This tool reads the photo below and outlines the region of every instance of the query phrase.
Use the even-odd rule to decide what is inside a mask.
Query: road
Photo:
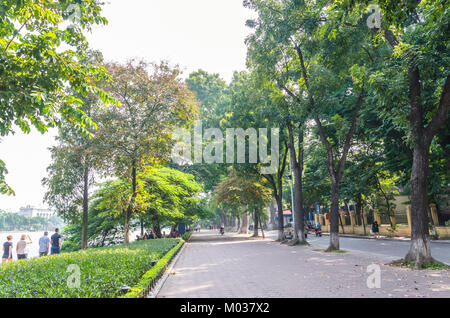
[[[218,297],[225,298],[290,297],[336,297],[355,298],[378,297],[450,297],[450,271],[416,271],[385,265],[394,257],[380,253],[374,254],[353,250],[343,254],[337,253],[325,253],[318,251],[326,238],[317,239],[317,243],[310,246],[289,246],[275,242],[271,239],[252,239],[242,235],[227,234],[223,237],[214,231],[203,231],[193,235],[190,242],[186,245],[172,271],[156,297],[163,298],[171,297],[180,298],[188,298],[192,297],[205,298]],[[381,283],[379,288],[372,288],[367,283],[373,272],[367,272],[372,265],[379,266]],[[387,243],[388,242],[375,242],[376,244]],[[343,249],[347,243],[343,243]]]
[[[410,246],[410,241],[397,239],[393,240],[387,240],[381,239],[379,240],[363,238],[354,238],[344,237],[340,236],[340,248],[346,250],[365,252],[368,252],[374,255],[379,255],[384,258],[388,258],[393,260],[403,258],[408,251]],[[431,242],[432,256],[437,260],[450,265],[450,242]],[[316,237],[310,235],[307,240],[312,244],[320,246],[325,249],[329,244],[329,236],[325,235],[321,237]],[[276,238],[277,234],[276,231],[270,231],[267,236],[271,238]]]

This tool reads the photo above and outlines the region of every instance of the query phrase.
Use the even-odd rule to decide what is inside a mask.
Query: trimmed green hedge
[[[42,298],[109,298],[121,296],[121,289],[124,285],[131,286],[138,284],[143,276],[152,266],[152,260],[165,259],[167,253],[172,250],[175,244],[183,244],[181,239],[159,239],[134,242],[130,244],[123,244],[110,247],[98,248],[63,254],[17,261],[0,266],[0,298],[23,298],[27,297]],[[69,279],[74,277],[75,272],[67,270],[71,264],[80,266],[80,288],[71,288],[69,282],[76,281]]]
[[[135,286],[125,295],[121,298],[142,298],[147,295],[151,288],[153,288],[157,281],[163,274],[170,262],[177,253],[184,243],[184,241],[181,241],[162,258],[146,273],[144,275],[139,283]]]
[[[185,233],[182,235],[182,237],[184,241],[188,241],[193,232],[194,231],[190,231]]]

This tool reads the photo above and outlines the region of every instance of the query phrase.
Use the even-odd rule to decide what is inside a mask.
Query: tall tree
[[[14,124],[24,132],[29,133],[31,125],[44,134],[50,127],[54,127],[64,122],[68,122],[86,134],[86,129],[94,125],[87,114],[81,109],[82,101],[74,93],[85,96],[90,92],[98,95],[106,103],[109,97],[96,87],[95,81],[108,79],[104,69],[82,61],[86,58],[88,44],[83,33],[90,30],[93,25],[108,23],[101,15],[101,5],[95,0],[80,1],[74,0],[63,1],[43,0],[36,1],[32,0],[19,1],[13,0],[5,0],[0,3],[0,105],[1,109],[0,122],[0,137],[14,132]],[[0,192],[12,194],[12,190],[4,183],[5,166],[0,160]]]
[[[193,96],[179,76],[180,72],[177,66],[173,68],[164,62],[157,64],[150,64],[143,61],[130,61],[123,65],[111,63],[105,65],[113,80],[103,84],[106,91],[120,101],[121,105],[109,107],[101,117],[97,136],[99,140],[99,148],[105,159],[106,171],[128,181],[131,186],[130,194],[126,206],[123,210],[124,220],[125,242],[129,241],[130,220],[135,210],[135,201],[138,194],[138,175],[146,166],[168,160],[170,155],[173,144],[172,135],[176,127],[184,127],[190,124],[197,114],[198,106]]]
[[[431,1],[406,1],[399,4],[388,1],[377,1],[382,13],[381,27],[374,30],[388,42],[392,49],[387,56],[391,57],[388,68],[384,68],[373,75],[373,80],[378,90],[379,101],[384,114],[390,113],[396,117],[395,123],[403,128],[413,154],[410,182],[411,192],[411,248],[405,257],[405,261],[416,262],[416,267],[420,268],[425,263],[433,262],[429,238],[428,195],[429,163],[430,147],[434,138],[442,126],[448,119],[450,104],[449,31],[450,12],[447,1],[429,0]]]

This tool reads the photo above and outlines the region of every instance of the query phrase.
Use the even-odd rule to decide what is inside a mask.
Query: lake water
[[[17,260],[16,245],[20,238],[23,234],[31,236],[30,237],[33,243],[28,245],[28,258],[37,257],[39,256],[39,239],[44,235],[44,231],[35,232],[19,231],[9,231],[11,232],[4,231],[0,231],[1,254],[3,254],[3,243],[7,241],[6,237],[9,235],[13,235],[13,260]],[[140,230],[138,231],[130,231],[130,241],[136,241],[136,235],[140,234]],[[166,232],[167,235],[170,231],[170,228],[161,229]],[[55,232],[49,232],[49,239]],[[64,243],[64,236],[63,238],[63,245]]]

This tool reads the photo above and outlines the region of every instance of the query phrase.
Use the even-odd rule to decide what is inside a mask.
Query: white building
[[[56,211],[49,209],[41,208],[37,208],[30,206],[26,206],[28,207],[22,207],[18,213],[20,215],[26,217],[38,217],[49,218],[53,216],[56,216]]]

